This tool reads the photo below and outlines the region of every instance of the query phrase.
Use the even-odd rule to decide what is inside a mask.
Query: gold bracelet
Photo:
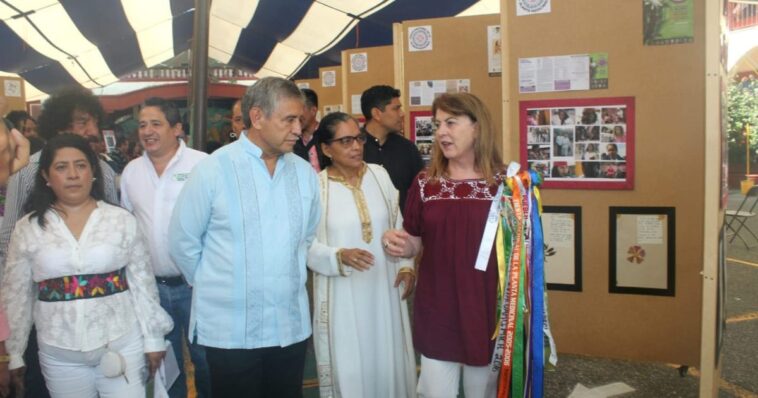
[[[398,271],[398,275],[406,273],[411,275],[412,277],[416,278],[416,272],[414,268],[408,267],[403,267]]]
[[[0,363],[6,363],[10,362],[11,357],[9,356],[11,355],[0,355]]]
[[[348,275],[345,271],[344,267],[344,263],[342,261],[342,254],[345,249],[339,249],[336,253],[336,257],[338,265],[339,273],[342,276],[348,276]]]

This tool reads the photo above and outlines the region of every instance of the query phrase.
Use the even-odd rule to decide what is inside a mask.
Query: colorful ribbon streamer
[[[500,213],[501,221],[497,232],[496,243],[499,276],[497,317],[498,321],[493,337],[496,342],[491,364],[492,372],[498,376],[498,398],[520,397],[540,398],[544,395],[543,382],[546,358],[550,357],[551,363],[555,363],[554,346],[549,326],[544,271],[544,243],[541,216],[542,203],[538,187],[542,179],[535,171],[520,171],[515,176],[506,178],[502,196],[499,200],[501,205]],[[550,355],[546,355],[546,349],[551,350]]]

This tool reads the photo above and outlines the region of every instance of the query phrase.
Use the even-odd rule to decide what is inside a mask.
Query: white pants
[[[488,398],[495,397],[497,392],[497,377],[491,373],[489,366],[480,366],[482,367],[464,365],[460,363],[437,360],[428,358],[421,355],[421,368],[417,391],[420,397],[427,398],[454,398],[458,395],[461,372],[461,367],[463,372],[463,389],[466,398]]]
[[[41,369],[52,398],[140,398],[145,397],[145,379],[146,365],[143,346],[143,339],[139,328],[135,327],[132,331],[114,341],[109,343],[107,349],[120,353],[126,361],[126,377],[122,376],[111,378],[106,378],[98,368],[101,357],[106,351],[106,346],[92,351],[76,351],[59,348],[39,342],[39,356]]]

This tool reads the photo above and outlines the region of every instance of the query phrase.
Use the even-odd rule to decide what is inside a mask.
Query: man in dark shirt
[[[320,160],[321,158],[321,152],[314,135],[319,123],[316,117],[318,110],[318,95],[311,89],[304,88],[301,89],[304,99],[304,111],[300,121],[302,128],[302,133],[301,137],[295,144],[293,151],[294,153],[310,163],[317,173],[321,170]]]
[[[399,99],[400,91],[389,86],[379,84],[364,91],[361,97],[361,109],[366,121],[362,131],[368,135],[368,139],[364,147],[364,160],[369,163],[380,164],[386,169],[395,187],[399,190],[401,211],[404,207],[406,193],[414,178],[423,167],[421,156],[416,146],[402,135],[404,113]]]

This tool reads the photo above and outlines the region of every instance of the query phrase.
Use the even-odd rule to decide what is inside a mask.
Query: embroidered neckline
[[[342,176],[334,176],[327,174],[329,180],[334,181],[343,185],[351,191],[357,208],[361,224],[362,236],[363,241],[367,243],[371,242],[373,237],[371,220],[365,196],[361,188],[363,179],[368,167],[365,161],[358,175],[357,187],[352,185]]]
[[[425,176],[419,176],[418,181],[422,201],[425,202],[432,200],[457,200],[461,199],[474,200],[481,200],[488,201],[493,199],[494,195],[492,191],[493,187],[483,178],[477,179],[467,179],[457,180],[442,176],[434,183],[435,189],[431,192],[427,192],[426,187],[431,183],[429,177]],[[469,187],[464,194],[459,194],[457,191],[461,185]],[[495,175],[495,179],[499,184],[505,176],[499,173]]]

